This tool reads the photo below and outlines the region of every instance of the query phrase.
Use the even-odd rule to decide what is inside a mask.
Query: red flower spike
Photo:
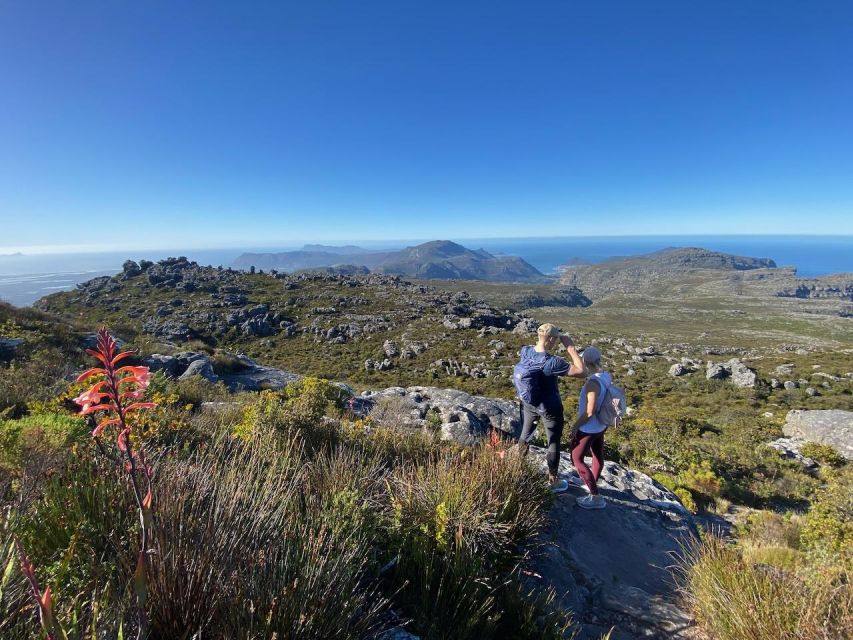
[[[76,378],[76,382],[80,382],[84,381],[89,378],[96,375],[103,375],[107,372],[102,368],[97,367],[89,369]]]
[[[103,355],[100,351],[92,349],[86,349],[86,353],[87,353],[95,357],[102,362],[105,366],[109,366],[109,362],[108,358]]]
[[[134,410],[155,408],[156,404],[152,402],[132,402],[144,399],[144,392],[151,380],[150,370],[146,367],[125,366],[117,368],[118,362],[134,354],[129,351],[117,353],[117,343],[104,326],[97,332],[97,348],[86,350],[104,364],[103,368],[92,368],[80,375],[77,381],[83,381],[101,374],[105,378],[97,383],[74,400],[81,406],[81,414],[85,415],[100,411],[113,413],[101,421],[92,432],[93,437],[97,437],[109,426],[119,427],[115,444],[122,455],[125,470],[130,478],[138,507],[141,523],[141,542],[134,579],[137,603],[139,638],[144,637],[147,624],[145,611],[147,595],[146,560],[148,533],[153,522],[151,511],[153,501],[150,483],[153,472],[150,466],[146,465],[143,451],[134,452],[131,439],[132,428],[126,421],[126,412]],[[148,479],[148,491],[143,499],[137,476],[139,469]],[[50,606],[50,592],[38,601]],[[49,640],[54,640],[52,634],[48,632]],[[139,467],[134,463],[139,460]]]
[[[80,411],[80,415],[87,415],[93,413],[97,411],[101,411],[116,410],[115,404],[96,404],[98,405],[89,406]]]
[[[108,426],[116,425],[120,425],[120,420],[116,418],[106,419],[99,423],[93,431],[91,436],[95,437],[99,436],[104,429]]]
[[[134,403],[125,408],[125,411],[128,411],[138,409],[151,409],[156,407],[156,403],[150,402],[144,402],[140,403]]]
[[[127,351],[119,354],[113,357],[111,361],[111,366],[115,366],[119,361],[136,354],[132,351]]]

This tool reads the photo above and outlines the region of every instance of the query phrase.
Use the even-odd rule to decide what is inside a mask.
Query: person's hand
[[[561,334],[560,339],[564,347],[568,348],[569,347],[573,347],[574,343],[570,336],[566,334]]]

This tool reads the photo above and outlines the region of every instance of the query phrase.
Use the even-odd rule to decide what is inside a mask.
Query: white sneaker
[[[569,484],[565,479],[560,479],[555,483],[550,484],[550,489],[554,494],[561,493],[567,491]]]
[[[580,488],[588,489],[583,479],[578,476],[569,476],[568,481],[572,486]]]
[[[601,495],[588,495],[576,499],[576,503],[578,506],[586,509],[602,509],[606,507],[606,501]]]

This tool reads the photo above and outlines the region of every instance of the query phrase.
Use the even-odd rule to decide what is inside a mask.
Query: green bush
[[[692,493],[688,490],[682,487],[677,487],[673,492],[678,498],[684,507],[693,513],[698,513],[698,507]]]
[[[34,463],[34,456],[51,457],[75,445],[89,440],[89,429],[83,417],[68,414],[42,413],[13,420],[0,420],[0,466],[11,470],[18,469],[25,463]]]
[[[328,415],[339,416],[343,403],[343,391],[328,381],[316,378],[303,378],[297,382],[291,383],[281,392],[267,390],[260,392],[255,400],[251,401],[245,406],[243,419],[234,429],[235,435],[246,438],[260,431],[272,430],[282,434],[298,434],[311,446],[322,446],[329,440],[333,440],[337,437],[335,431],[323,419]]]
[[[800,453],[804,456],[811,458],[820,464],[835,467],[843,466],[847,460],[832,446],[814,442],[807,442],[800,448]]]
[[[839,553],[853,560],[853,469],[845,467],[828,475],[826,484],[818,490],[808,512],[805,516],[801,539],[804,547],[812,549]]]

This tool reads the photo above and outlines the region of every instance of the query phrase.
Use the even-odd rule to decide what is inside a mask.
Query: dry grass
[[[776,553],[761,555],[744,552],[711,535],[687,550],[682,562],[682,588],[701,627],[711,638],[722,640],[849,640],[853,626],[853,587],[850,573],[838,564],[812,562],[805,567],[785,569],[765,562],[780,559]],[[784,554],[784,564],[791,564],[788,554]]]

